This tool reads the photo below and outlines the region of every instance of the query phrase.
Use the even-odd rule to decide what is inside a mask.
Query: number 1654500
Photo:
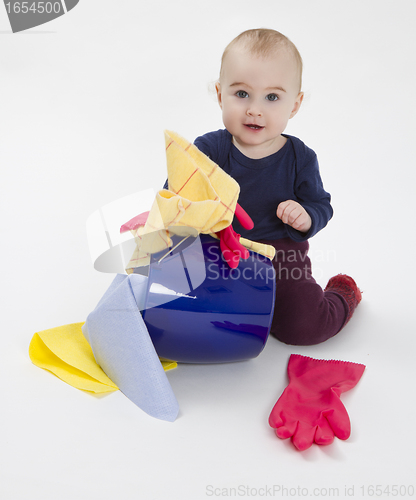
[[[40,1],[32,2],[22,1],[24,2],[5,3],[8,14],[13,13],[17,14],[19,13],[23,14],[31,12],[32,13],[40,13],[38,14],[47,13],[49,14],[54,13],[59,14],[63,8],[60,2],[48,2]]]

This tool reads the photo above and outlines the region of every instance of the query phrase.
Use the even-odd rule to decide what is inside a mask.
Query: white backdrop
[[[415,403],[414,249],[415,87],[415,5],[413,1],[340,0],[218,0],[202,1],[80,0],[80,4],[65,16],[28,31],[11,34],[5,10],[0,6],[0,139],[2,258],[0,373],[3,381],[1,390],[0,497],[6,500],[201,499],[220,496],[285,497],[370,498],[372,485],[414,485]],[[336,272],[351,274],[365,293],[356,314],[341,334],[321,345],[304,348],[284,345],[271,338],[261,356],[248,362],[210,366],[183,365],[168,374],[182,411],[174,424],[151,419],[119,392],[98,398],[74,389],[30,362],[27,348],[34,332],[86,319],[114,276],[95,272],[90,260],[85,231],[86,218],[101,206],[142,189],[161,187],[166,176],[163,129],[172,129],[190,140],[203,133],[223,127],[213,91],[223,47],[240,32],[253,27],[270,27],[283,32],[296,43],[303,57],[305,100],[298,115],[290,123],[287,132],[298,136],[317,152],[326,189],[332,193],[335,216],[326,229],[310,242],[317,280],[323,285]],[[360,362],[368,366],[358,386],[342,397],[352,421],[352,438],[300,453],[288,442],[277,439],[267,423],[268,413],[286,385],[286,368],[290,353]]]

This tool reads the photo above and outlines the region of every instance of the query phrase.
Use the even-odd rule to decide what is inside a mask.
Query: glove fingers
[[[286,439],[293,436],[293,435],[296,431],[297,424],[296,420],[294,420],[290,422],[285,422],[284,425],[275,428],[275,432],[277,437],[281,439]]]
[[[120,230],[120,234],[128,231],[137,229],[140,226],[144,226],[146,222],[149,215],[149,211],[146,211],[134,217],[130,220],[121,226]]]
[[[292,437],[296,431],[297,426],[298,422],[294,420],[284,422],[282,425],[275,428],[275,432],[278,437],[282,439],[286,439]]]
[[[298,450],[303,451],[309,448],[313,444],[316,430],[316,427],[310,425],[303,422],[299,422],[297,426],[296,430],[292,438],[292,442]]]
[[[236,233],[232,233],[230,232],[224,237],[224,241],[228,248],[232,251],[238,254],[241,258],[245,259],[249,257],[249,253],[247,249],[239,242],[240,235]]]
[[[254,223],[250,217],[241,206],[237,203],[236,206],[235,210],[235,214],[238,220],[242,226],[246,229],[250,230],[254,227]]]
[[[243,259],[244,260],[248,258],[249,256],[249,251],[242,245],[237,241],[230,240],[232,241],[226,241],[226,246],[229,250],[231,252],[235,253],[238,257]]]
[[[220,239],[220,246],[222,254],[225,260],[230,267],[230,268],[234,269],[238,267],[239,261],[240,258],[238,254],[234,253],[227,245],[224,240]]]
[[[269,417],[269,425],[274,428],[277,436],[282,439],[286,439],[292,436],[296,429],[298,421],[286,415],[281,411],[280,412],[276,409],[277,410],[273,409]]]
[[[348,439],[350,435],[351,431],[351,426],[349,416],[342,403],[340,401],[340,406],[337,410],[325,415],[328,422],[332,429],[334,433],[339,439],[344,440]]]
[[[274,428],[280,427],[280,426],[284,425],[284,420],[286,420],[285,415],[284,417],[283,412],[280,403],[280,402],[282,395],[277,402],[275,404],[269,416],[268,422],[271,427]]]
[[[314,440],[316,444],[321,445],[327,445],[332,443],[334,439],[334,432],[326,418],[322,418],[322,420],[317,427]]]

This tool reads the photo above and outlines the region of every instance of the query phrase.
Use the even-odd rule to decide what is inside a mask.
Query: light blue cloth
[[[82,329],[84,334],[92,349],[97,362],[108,376],[130,400],[151,416],[164,420],[175,421],[179,411],[178,403],[154,347],[139,309],[143,294],[143,277],[135,274],[127,275],[118,274],[94,310],[89,315]]]

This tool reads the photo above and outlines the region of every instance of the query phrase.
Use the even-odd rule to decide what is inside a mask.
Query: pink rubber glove
[[[241,236],[235,232],[231,225],[215,234],[220,238],[220,247],[224,258],[228,264],[232,269],[237,268],[239,263],[240,258],[245,259],[249,258],[249,252],[239,241]],[[249,230],[253,228],[254,224],[252,220],[242,207],[237,203],[236,205],[235,214],[240,223],[244,228]]]
[[[351,426],[348,414],[340,399],[340,394],[349,390],[357,384],[365,369],[364,365],[350,362],[331,360],[319,360],[299,355],[291,355],[288,365],[288,373],[290,382],[275,405],[269,417],[269,424],[274,429],[278,437],[284,439],[291,437],[293,443],[297,449],[303,451],[310,447],[313,442],[320,445],[326,445],[332,443],[335,436],[342,440],[346,440],[350,435]]]
[[[131,230],[134,230],[141,226],[144,226],[147,220],[150,211],[146,211],[134,217],[130,220],[121,226],[120,230],[120,234]]]
[[[235,211],[235,215],[240,223],[245,229],[250,230],[254,227],[254,223],[250,217],[241,206],[240,206],[237,202]]]

